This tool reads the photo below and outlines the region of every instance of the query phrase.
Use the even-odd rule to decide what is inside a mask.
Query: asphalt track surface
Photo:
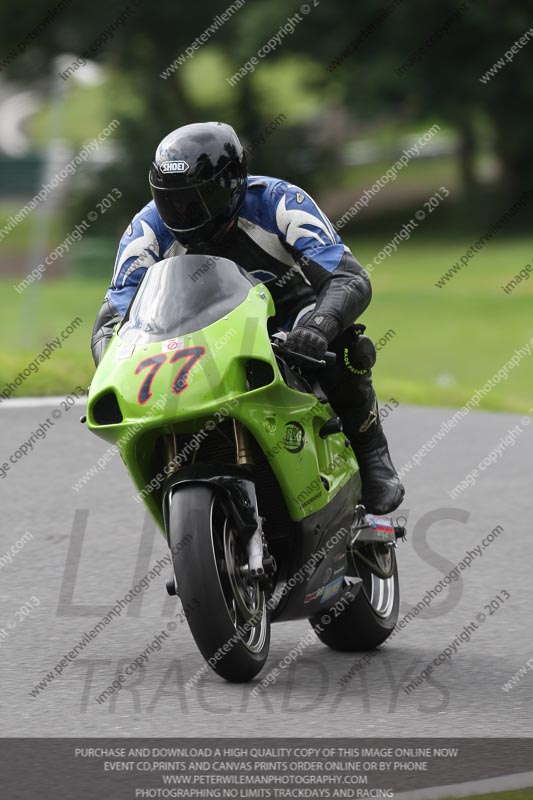
[[[519,415],[471,412],[405,478],[407,496],[403,511],[408,518],[409,538],[398,546],[403,616],[498,525],[503,528],[462,573],[434,597],[428,609],[414,617],[365,667],[354,667],[362,655],[336,653],[314,640],[267,691],[252,698],[253,685],[229,685],[209,670],[191,690],[184,686],[203,663],[185,623],[176,622],[177,602],[165,594],[166,570],[35,697],[29,693],[81,638],[167,551],[165,542],[133,497],[132,486],[118,455],[77,493],[71,485],[104,454],[107,446],[78,423],[83,405],[63,412],[44,438],[0,480],[1,504],[0,559],[0,671],[2,686],[0,709],[3,736],[380,736],[533,736],[533,661],[515,687],[506,692],[501,688],[533,655],[531,597],[533,541],[531,462],[533,426],[524,425]],[[395,461],[400,468],[453,412],[448,409],[399,407],[385,422]],[[0,409],[2,463],[49,416],[58,403],[38,406],[4,402]],[[262,675],[275,668],[310,630],[306,621],[273,625],[270,656]],[[448,493],[518,423],[524,431],[481,476],[477,483],[452,500]],[[100,704],[95,699],[163,630],[169,633],[159,650],[111,698]],[[409,694],[403,689],[481,613],[486,617],[470,639]],[[31,535],[9,562],[2,558],[26,532]],[[485,608],[494,597],[508,595],[494,613]],[[352,677],[345,684],[338,680],[352,668]]]

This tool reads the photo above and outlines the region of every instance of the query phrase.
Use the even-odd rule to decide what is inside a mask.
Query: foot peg
[[[173,596],[177,596],[178,594],[176,580],[174,575],[173,575],[166,579],[166,588],[168,595]]]

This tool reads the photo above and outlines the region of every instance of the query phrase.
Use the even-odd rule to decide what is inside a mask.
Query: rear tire
[[[374,650],[390,636],[395,627],[398,618],[400,597],[397,565],[394,548],[390,548],[385,555],[383,545],[375,545],[379,549],[381,566],[387,566],[392,575],[385,579],[375,575],[365,563],[348,553],[348,562],[351,568],[350,572],[353,576],[361,578],[363,582],[353,601],[335,618],[328,625],[320,622],[327,608],[310,618],[310,622],[321,641],[329,647],[338,651],[355,652]],[[388,563],[382,559],[390,559]]]
[[[219,493],[211,487],[204,484],[186,484],[174,490],[170,500],[168,534],[178,592],[189,627],[196,643],[205,660],[216,659],[210,665],[218,675],[231,682],[248,682],[260,672],[268,655],[270,640],[270,622],[265,592],[257,583],[242,576],[238,568],[247,561],[236,535],[230,515]]]

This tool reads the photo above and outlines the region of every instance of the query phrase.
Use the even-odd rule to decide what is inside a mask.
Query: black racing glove
[[[328,348],[328,340],[323,332],[319,328],[302,325],[297,327],[288,334],[285,345],[288,349],[319,360],[323,358]]]

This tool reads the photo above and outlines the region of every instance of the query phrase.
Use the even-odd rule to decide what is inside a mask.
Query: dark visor
[[[233,195],[233,189],[229,187],[226,188],[217,183],[207,182],[198,186],[170,189],[152,188],[157,195],[157,206],[160,214],[167,227],[175,231],[186,231],[200,227],[225,211],[231,203]]]

